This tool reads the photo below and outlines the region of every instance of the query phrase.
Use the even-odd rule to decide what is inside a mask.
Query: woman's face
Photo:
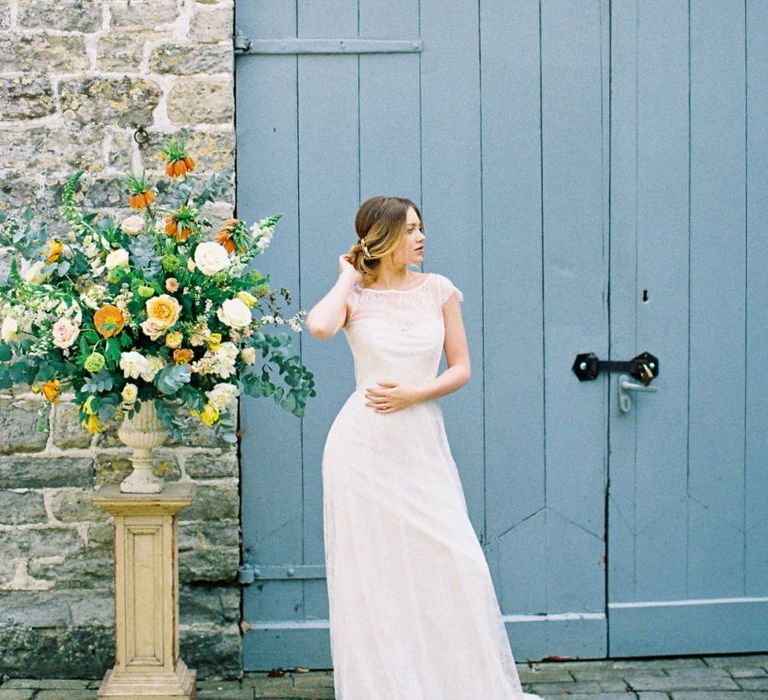
[[[406,235],[402,238],[397,248],[393,251],[392,256],[393,263],[399,265],[416,265],[422,263],[424,252],[425,236],[422,230],[422,225],[418,215],[413,207],[409,207],[407,213],[407,220],[406,218],[407,230]]]

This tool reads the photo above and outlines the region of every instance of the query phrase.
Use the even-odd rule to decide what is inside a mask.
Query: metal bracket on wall
[[[261,581],[274,580],[285,580],[326,579],[326,567],[321,565],[273,564],[269,565],[253,564],[247,561],[238,570],[238,582],[242,585],[247,586]]]
[[[594,353],[584,353],[577,355],[572,366],[572,370],[581,381],[594,380],[601,371],[614,372],[614,371],[627,372],[647,386],[659,373],[659,359],[648,352],[644,352],[628,361],[599,360]]]
[[[250,39],[238,29],[233,38],[234,52],[240,55],[288,55],[311,54],[374,54],[397,53],[418,53],[422,51],[422,40],[385,40],[350,38],[332,39],[328,38],[316,39],[296,38],[274,39]]]

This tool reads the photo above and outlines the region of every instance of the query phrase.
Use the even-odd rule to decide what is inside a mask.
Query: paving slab
[[[1,685],[3,689],[25,688],[34,689],[87,689],[91,681],[86,680],[66,679],[10,679]]]
[[[639,674],[635,673],[627,674],[624,679],[634,691],[644,690],[664,691],[681,690],[739,690],[739,686],[725,669],[702,667],[698,668],[678,668],[665,671],[656,670],[652,673]]]
[[[93,690],[65,688],[63,689],[41,690],[34,696],[34,700],[96,700],[97,696],[97,691]]]
[[[591,681],[563,683],[540,683],[530,684],[530,692],[536,693],[540,695],[559,696],[565,696],[569,698],[574,694],[588,694],[595,695],[599,693],[626,693],[631,690],[624,681],[619,679],[619,680],[600,682]],[[629,694],[634,697],[634,692]]]
[[[768,667],[768,654],[746,654],[742,655],[730,655],[706,656],[702,657],[704,662],[709,666],[725,668],[731,668],[741,666],[757,666]]]
[[[652,691],[648,692],[639,692],[637,695],[638,700],[670,700],[670,695],[663,692],[659,692]]]
[[[30,700],[36,691],[32,689],[4,689],[0,688],[0,700]]]
[[[768,677],[763,677],[761,678],[739,678],[737,682],[740,687],[746,690],[754,691],[758,690],[765,691],[766,696],[768,699]]]
[[[742,691],[738,692],[718,691],[708,692],[710,691],[680,691],[671,693],[672,700],[765,700],[768,696],[763,692]]]
[[[732,677],[736,678],[759,677],[764,677],[768,676],[768,670],[761,667],[751,667],[748,666],[744,667],[733,667],[728,669],[728,671]]]

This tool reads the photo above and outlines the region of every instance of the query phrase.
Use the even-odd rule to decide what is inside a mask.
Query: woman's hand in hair
[[[340,276],[348,276],[355,282],[359,282],[361,278],[360,272],[353,266],[351,254],[347,253],[339,256],[339,272]]]

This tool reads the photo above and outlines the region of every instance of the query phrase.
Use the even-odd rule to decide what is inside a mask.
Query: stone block
[[[36,700],[96,700],[97,696],[97,690],[81,689],[82,690],[62,689],[53,689],[49,690],[41,690],[35,697]]]
[[[179,523],[179,564],[180,580],[184,582],[201,581],[213,581],[218,582],[235,580],[240,558],[239,531],[239,521]]]
[[[72,620],[69,607],[64,599],[51,591],[24,591],[0,591],[0,625],[20,625],[31,628],[51,628],[68,625]]]
[[[98,453],[95,464],[95,486],[119,483],[133,470],[127,453],[116,455]],[[179,480],[180,472],[178,464],[173,456],[168,452],[162,452],[158,451],[154,459],[153,471],[156,475],[167,481]]]
[[[232,0],[227,0],[214,5],[206,5],[199,3],[195,3],[193,16],[190,22],[189,35],[192,40],[202,43],[230,42],[234,32],[234,10]]]
[[[106,517],[105,512],[92,504],[93,491],[89,489],[66,488],[53,493],[49,498],[49,503],[53,516],[60,521],[66,522],[97,521]]]
[[[162,39],[165,35],[160,32],[146,31],[113,32],[100,38],[97,45],[97,65],[99,70],[108,72],[139,73],[142,67],[146,43]]]
[[[196,668],[198,672],[198,678],[207,678],[212,676],[220,678],[237,678],[242,671],[241,656],[241,637],[238,625],[219,625],[209,628],[180,629],[180,648],[181,656],[190,668]]]
[[[78,448],[86,448],[90,446],[93,436],[81,427],[78,406],[70,402],[61,402],[55,406],[53,413],[53,443],[61,449]]]
[[[0,31],[8,30],[10,26],[10,0],[0,0]]]
[[[81,551],[84,546],[80,537],[74,528],[44,526],[40,528],[31,528],[16,530],[11,538],[3,538],[0,542],[0,558],[36,557],[40,558],[56,556],[71,556]]]
[[[34,452],[41,451],[45,448],[48,438],[49,432],[46,420],[44,430],[40,431],[36,430],[39,410],[48,411],[48,407],[41,400],[23,399],[0,399],[0,433],[3,437],[0,441],[0,454],[10,454],[20,452]]]
[[[0,624],[0,647],[3,651],[3,672],[11,676],[44,678],[59,677],[90,679],[101,677],[105,670],[114,664],[114,630],[110,627],[56,627],[33,628],[16,625]]]
[[[47,78],[39,76],[19,76],[15,77],[0,77],[0,120],[19,120],[41,118],[54,113],[56,109],[51,84]]]
[[[233,74],[233,67],[234,55],[231,45],[212,44],[204,45],[170,43],[154,47],[149,59],[149,70],[158,73],[169,73],[177,75],[186,75],[220,73]]]
[[[181,125],[231,123],[234,117],[234,97],[232,79],[189,78],[185,77],[176,80],[168,95],[167,106],[168,117],[173,123]]]
[[[127,30],[125,29],[140,30],[152,29],[160,25],[165,25],[174,21],[178,18],[180,10],[179,0],[114,0],[111,5],[111,29]]]
[[[99,556],[88,552],[65,558],[63,562],[52,562],[45,560],[40,561],[33,559],[28,562],[28,572],[32,577],[55,582],[56,590],[71,589],[78,589],[88,590],[89,594],[84,596],[85,601],[89,601],[94,589],[108,590],[111,586],[114,576],[113,560],[111,556]]]
[[[180,522],[199,520],[233,520],[239,517],[240,496],[237,483],[233,481],[229,483],[217,484],[199,483],[192,504],[180,513]]]
[[[187,626],[204,624],[219,625],[239,622],[240,617],[240,607],[241,597],[239,588],[234,584],[230,586],[182,584],[179,591],[180,623]]]
[[[79,124],[85,124],[95,121],[101,123],[109,123],[125,127],[150,124],[153,120],[152,113],[160,100],[160,87],[153,81],[135,77],[107,78],[94,77],[79,77],[63,80],[59,85],[59,96],[62,113],[66,120]]]
[[[218,454],[202,453],[197,453],[189,455],[186,460],[185,468],[187,475],[194,479],[233,477],[239,476],[239,459],[236,449],[229,449]]]
[[[4,687],[0,689],[0,700],[28,700],[33,697],[36,691],[29,689],[8,689]]]
[[[85,47],[83,35],[53,35],[41,32],[26,34],[12,34],[0,38],[0,72],[23,71],[39,72],[45,75],[56,73],[72,73],[89,70],[90,62]]]
[[[132,156],[134,144],[132,129],[120,130],[112,128],[106,138],[107,144],[105,148],[106,152],[106,156],[105,165],[126,172],[130,171],[132,167]]]
[[[17,22],[20,27],[42,29],[54,27],[58,30],[88,33],[93,32],[101,28],[102,22],[102,0],[18,0]]]
[[[93,468],[92,459],[88,457],[40,456],[19,455],[0,456],[0,488],[47,488],[67,486],[91,486],[93,475]]]
[[[9,525],[14,525],[34,523],[46,523],[48,519],[41,493],[30,492],[0,491],[0,524]]]

